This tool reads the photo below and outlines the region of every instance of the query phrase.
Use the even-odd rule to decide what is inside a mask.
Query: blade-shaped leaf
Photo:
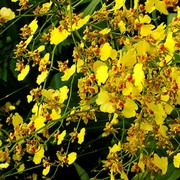
[[[91,15],[95,9],[98,4],[99,4],[100,0],[92,0],[90,4],[86,7],[83,13],[83,17],[88,16],[86,15]]]
[[[73,163],[76,170],[80,178],[80,180],[89,180],[90,179],[89,176],[85,170],[80,166],[76,163]]]

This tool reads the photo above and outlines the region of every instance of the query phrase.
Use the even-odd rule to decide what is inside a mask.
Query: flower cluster
[[[118,178],[127,180],[131,175],[138,178],[148,174],[152,178],[166,175],[171,163],[171,168],[180,168],[179,138],[180,128],[179,106],[180,102],[180,72],[179,61],[180,45],[179,41],[180,35],[180,8],[177,0],[148,0],[143,3],[140,1],[116,0],[112,2],[105,2],[91,12],[77,13],[76,8],[79,4],[63,1],[50,1],[43,3],[38,3],[32,11],[34,18],[30,23],[22,26],[20,35],[21,41],[15,46],[14,55],[16,62],[16,71],[19,72],[17,79],[22,82],[33,70],[38,72],[37,78],[33,79],[37,86],[32,89],[27,96],[27,102],[34,104],[28,117],[22,117],[19,113],[14,111],[15,107],[10,104],[4,105],[10,112],[6,121],[9,125],[9,131],[0,131],[0,137],[4,135],[7,139],[1,140],[0,155],[0,169],[6,172],[2,178],[6,177],[8,170],[14,169],[18,173],[22,173],[26,168],[26,160],[31,161],[36,165],[42,165],[42,175],[48,177],[53,167],[69,166],[75,162],[84,150],[82,145],[87,143],[85,138],[91,135],[89,125],[96,127],[99,122],[104,122],[97,131],[101,135],[94,141],[104,140],[109,142],[105,148],[106,152],[104,156],[98,155],[101,161],[98,168],[93,175],[95,179],[104,175],[112,180]],[[73,51],[70,58],[65,57],[64,61],[59,59],[64,58],[63,49],[69,42],[73,42]],[[6,8],[6,16],[2,7],[0,11],[0,19],[10,20],[16,16]],[[20,11],[25,10],[32,7],[29,1],[19,1]],[[161,16],[171,17],[170,9],[176,14],[169,23],[159,20]],[[41,22],[41,17],[46,17],[45,22]]]

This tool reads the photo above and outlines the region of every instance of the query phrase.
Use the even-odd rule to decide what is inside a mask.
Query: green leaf
[[[89,176],[85,170],[80,166],[76,163],[73,163],[76,170],[80,178],[80,180],[89,180],[90,179]]]
[[[80,5],[85,4],[91,2],[91,0],[84,0],[76,1],[74,0],[75,2],[72,1],[74,7],[76,7]]]
[[[61,87],[66,86],[64,85],[69,86],[70,84],[70,80],[66,81],[62,81],[61,78],[64,74],[63,72],[58,72],[60,73],[55,74],[52,79],[50,85],[51,88],[55,89],[59,89]]]
[[[18,74],[19,74],[18,71],[14,70],[16,69],[16,60],[15,59],[11,59],[10,62],[10,69],[14,77],[17,78]]]
[[[179,65],[180,61],[180,54],[178,53],[174,53],[174,58],[172,63],[175,64],[177,64],[178,63]]]
[[[174,17],[177,17],[177,13],[170,13],[169,15],[168,13],[167,20],[167,25],[169,25],[172,21]]]
[[[7,71],[8,73],[7,68],[7,64],[8,66],[7,61],[5,61],[2,65],[2,67],[0,67],[0,79],[4,80],[6,83],[7,79]]]
[[[152,13],[152,19],[153,19],[156,26],[158,26],[157,15],[157,11],[155,9]]]
[[[171,176],[166,180],[172,180],[179,179],[180,177],[180,169],[174,169],[172,172]]]
[[[86,15],[91,15],[94,11],[97,5],[99,4],[100,0],[92,0],[90,4],[86,7],[83,13],[83,17],[88,16]]]
[[[150,174],[147,170],[146,172],[143,173],[143,172],[140,173],[135,175],[132,179],[133,180],[151,180]]]

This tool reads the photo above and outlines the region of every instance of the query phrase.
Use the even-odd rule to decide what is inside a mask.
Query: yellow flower
[[[165,29],[166,25],[163,24],[165,23],[161,23],[158,27],[157,25],[157,28],[151,32],[151,35],[155,40],[160,41],[163,39],[164,39],[165,33]]]
[[[35,33],[38,28],[38,24],[36,23],[38,23],[37,19],[34,19],[29,25],[30,30],[31,28],[31,34],[25,42],[25,45],[24,47],[25,49],[32,40]]]
[[[111,170],[110,179],[111,180],[115,180],[115,178],[113,174],[113,170]]]
[[[178,5],[177,8],[177,18],[180,18],[180,7]]]
[[[146,55],[148,51],[149,51],[151,47],[150,47],[149,43],[143,40],[141,41],[140,41],[134,45],[135,48],[137,52],[137,55],[141,56]]]
[[[2,7],[0,10],[0,17],[4,19],[5,21],[12,20],[14,17],[15,19],[15,14],[10,8]]]
[[[162,170],[162,173],[163,175],[166,174],[168,166],[168,161],[167,157],[161,157],[161,158],[156,154],[154,154],[154,157],[153,162],[158,168]]]
[[[59,89],[60,93],[59,96],[60,98],[59,103],[64,103],[64,101],[68,98],[68,94],[69,90],[67,86],[64,86]]]
[[[74,163],[74,162],[77,158],[77,153],[75,152],[70,152],[72,153],[68,154],[68,163],[69,165],[73,163]]]
[[[93,70],[94,70],[96,76],[96,80],[97,80],[99,86],[100,86],[102,82],[103,85],[106,81],[108,77],[108,68],[106,64],[100,61],[96,61],[93,66]]]
[[[58,140],[57,145],[60,145],[64,139],[64,138],[66,134],[66,130],[65,130],[60,134],[58,136]]]
[[[48,71],[46,71],[48,70],[44,71],[39,75],[38,76],[36,82],[39,86],[42,82],[44,82],[48,75]]]
[[[180,153],[179,153],[173,157],[173,163],[176,168],[180,168]]]
[[[50,54],[51,53],[46,53],[42,59],[40,61],[39,68],[39,72],[41,69],[42,68],[48,64],[49,64]]]
[[[161,13],[165,14],[166,15],[170,14],[168,13],[166,5],[164,1],[156,0],[147,0],[145,4],[145,6],[146,12],[151,13],[152,11],[156,9],[157,10]]]
[[[10,102],[6,102],[5,107],[9,110],[15,110],[16,107],[11,104]]]
[[[136,111],[138,108],[137,104],[131,99],[126,99],[126,103],[125,101],[124,107],[122,111],[123,116],[127,118],[135,117],[136,113]]]
[[[118,119],[118,114],[116,113],[114,113],[113,120],[112,118],[111,123],[115,125],[116,124],[119,122]]]
[[[128,180],[128,178],[125,172],[123,171],[121,171],[120,174],[121,174],[121,178],[124,180]]]
[[[172,110],[173,112],[174,107],[171,105],[167,103],[166,103],[164,108],[166,113],[167,114],[171,114]]]
[[[150,102],[152,103],[146,103],[148,107],[151,111],[153,111],[155,118],[155,122],[156,120],[157,125],[162,125],[163,124],[165,119],[167,115],[163,107],[163,104],[162,103],[158,104],[154,104],[154,102]]]
[[[110,148],[110,153],[114,153],[118,152],[122,149],[121,146],[121,142],[119,140],[118,144],[114,144],[113,147]]]
[[[146,131],[152,131],[153,130],[153,126],[147,122],[142,122],[140,125],[140,129],[142,129]]]
[[[29,25],[29,26],[31,30],[31,35],[34,35],[36,31],[38,28],[38,24],[36,23],[38,23],[37,19],[34,19]]]
[[[110,96],[108,92],[106,90],[102,89],[101,89],[98,95],[98,98],[96,100],[97,105],[100,105],[100,110],[103,112],[113,113],[115,112],[115,108],[114,108],[112,103],[110,101]]]
[[[51,120],[56,120],[60,119],[61,116],[60,113],[61,112],[60,108],[58,113],[55,109],[53,109],[51,115],[49,116],[53,119]]]
[[[46,119],[46,118],[42,116],[37,116],[39,117],[35,117],[34,121],[34,125],[37,131],[38,130],[40,131],[36,132],[39,133],[43,132],[43,129],[40,128],[43,128],[45,125],[44,121],[45,123]],[[42,130],[40,130],[40,129],[41,129]]]
[[[4,163],[0,163],[0,169],[6,169],[9,165],[10,164],[6,162]]]
[[[74,63],[71,67],[71,68],[65,70],[64,74],[61,78],[62,81],[68,81],[69,78],[75,73],[76,69],[76,65]]]
[[[78,133],[78,143],[81,144],[82,144],[82,143],[84,140],[85,132],[85,128],[82,128],[80,131],[80,133]]]
[[[134,9],[138,9],[137,8],[139,4],[139,0],[134,0]]]
[[[112,30],[109,28],[104,28],[104,29],[99,32],[99,33],[103,35],[107,34]]]
[[[130,82],[126,82],[126,85],[122,92],[123,95],[126,96],[132,93],[133,89],[134,88],[132,83]]]
[[[147,0],[145,3],[145,7],[146,11],[150,13],[154,10],[155,10],[155,1],[157,0]]]
[[[25,40],[25,44],[24,48],[28,48],[27,47],[32,40],[33,39],[33,35],[31,35],[31,37],[30,35],[26,41]]]
[[[74,31],[79,29],[83,26],[89,21],[90,17],[90,15],[85,16],[83,19],[81,19],[77,22],[72,25],[72,30]]]
[[[50,169],[50,165],[47,166],[43,169],[42,174],[45,176],[49,173]]]
[[[50,2],[47,3],[43,3],[41,8],[39,12],[42,13],[44,13],[48,12],[52,4],[51,0]]]
[[[41,52],[45,50],[45,45],[42,45],[37,48],[38,52]]]
[[[136,52],[134,48],[132,48],[128,50],[127,53],[123,53],[123,55],[120,59],[119,61],[122,65],[123,67],[126,66],[130,68],[133,68],[134,64],[137,62],[136,57]]]
[[[163,125],[160,125],[158,130],[158,134],[159,132],[163,137],[167,138],[167,134],[166,133],[168,129],[167,126]]]
[[[17,113],[15,113],[12,118],[12,122],[14,127],[18,126],[23,123],[23,118]]]
[[[102,46],[101,44],[100,51],[100,58],[102,61],[106,61],[111,55],[112,48],[108,42],[104,43]]]
[[[46,90],[48,89],[42,89],[41,93],[43,94],[41,95],[48,99],[52,99],[53,98],[53,94],[54,90],[50,89]]]
[[[161,13],[165,14],[166,15],[170,14],[169,13],[167,10],[167,5],[166,7],[165,1],[156,0],[155,6],[157,10]]]
[[[24,80],[24,79],[27,75],[29,73],[30,67],[29,65],[26,65],[24,69],[22,69],[20,73],[17,77],[18,81],[20,81]]]
[[[173,37],[173,33],[172,32],[168,32],[168,34],[166,40],[164,44],[165,48],[167,48],[172,55],[174,52],[175,45],[175,41]]]
[[[37,117],[37,115],[41,115],[42,113],[42,104],[39,105],[38,103],[35,103],[32,109],[32,113],[34,113]]]
[[[151,20],[150,16],[146,15],[142,16],[140,14],[139,18],[139,22],[144,24],[145,22],[147,24],[151,22]]]
[[[19,174],[20,173],[23,172],[25,168],[25,167],[24,163],[22,163],[17,170]]]
[[[113,60],[117,58],[117,54],[118,54],[116,50],[114,49],[111,50],[110,58]]]
[[[145,78],[144,72],[143,69],[143,64],[141,63],[137,63],[134,68],[133,73],[134,71],[133,76],[133,78],[135,82],[134,81],[135,86],[137,86],[138,87],[140,91],[142,91]]]
[[[62,42],[68,37],[70,33],[66,30],[64,28],[61,32],[58,28],[55,28],[51,31],[50,36],[51,36],[50,39],[50,43],[56,45],[57,45]]]
[[[40,164],[42,159],[44,156],[44,148],[41,144],[36,151],[34,157],[33,158],[33,162],[36,164]]]
[[[127,0],[115,0],[115,5],[113,9],[115,10],[119,9],[125,5],[125,1]]]
[[[145,165],[143,161],[143,154],[140,154],[138,165],[142,171],[143,173],[145,170]]]
[[[140,31],[141,36],[148,36],[152,33],[152,29],[156,28],[155,27],[154,25],[150,24],[146,25],[142,25]]]
[[[78,59],[77,62],[77,73],[81,72],[81,69],[83,68],[81,68],[84,64],[84,60],[80,59]]]
[[[118,26],[120,30],[120,31],[122,34],[126,32],[126,24],[121,20],[118,24]]]

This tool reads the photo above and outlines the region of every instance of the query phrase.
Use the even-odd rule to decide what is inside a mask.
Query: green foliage
[[[97,6],[101,1],[99,0],[92,0],[88,6],[83,10],[83,15],[84,17],[88,15],[91,15],[93,13]]]
[[[89,180],[89,177],[86,171],[80,166],[76,163],[74,163],[75,168],[80,178],[80,180]]]
[[[142,179],[172,180],[180,178],[179,164],[180,156],[179,149],[180,89],[179,43],[180,11],[176,2],[168,2],[157,0],[153,3],[149,0],[145,2],[127,0],[123,1],[89,0],[54,0],[50,1],[26,0],[18,0],[17,2],[1,1],[0,5],[5,8],[0,10],[0,79],[2,83],[3,94],[0,100],[0,179],[5,179],[14,176],[18,178],[37,179],[69,178],[68,174],[75,173],[80,180],[92,179],[131,179],[135,180]],[[172,7],[178,10],[170,12]]]

